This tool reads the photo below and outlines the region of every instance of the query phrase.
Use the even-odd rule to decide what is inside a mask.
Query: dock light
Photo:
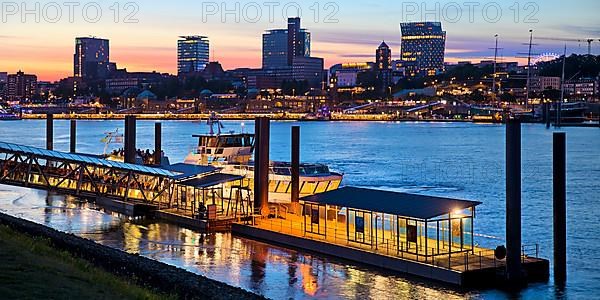
[[[452,215],[460,217],[464,217],[465,215],[463,214],[463,210],[461,209],[455,209],[454,211],[453,209]]]

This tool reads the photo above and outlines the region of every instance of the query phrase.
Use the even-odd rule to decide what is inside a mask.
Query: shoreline
[[[328,119],[306,119],[304,114],[266,114],[220,114],[218,119],[228,121],[253,121],[258,117],[268,117],[274,121],[290,121],[313,122],[420,122],[443,123],[476,123],[493,124],[493,122],[484,122],[471,120],[449,119],[397,119],[388,115],[335,115]],[[208,114],[108,114],[53,114],[55,120],[97,120],[101,121],[108,120],[124,120],[126,116],[133,115],[139,120],[168,121],[193,121],[206,120],[212,115]],[[24,114],[21,120],[46,120],[46,114]]]
[[[56,230],[52,228],[0,212],[0,224],[4,225],[21,234],[35,238],[47,239],[53,248],[60,251],[65,251],[74,257],[82,259],[88,262],[92,265],[118,277],[133,278],[137,284],[151,287],[168,295],[175,294],[181,299],[265,299],[264,297],[250,292],[171,265],[135,254],[129,253],[102,245],[90,240],[71,234]]]

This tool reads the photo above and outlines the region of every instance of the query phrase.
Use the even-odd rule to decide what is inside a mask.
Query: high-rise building
[[[7,97],[9,101],[22,101],[27,102],[31,101],[37,90],[37,75],[30,75],[20,71],[15,74],[8,75],[7,92]]]
[[[392,78],[392,53],[390,47],[383,41],[376,51],[376,64],[379,78],[383,84],[381,89],[387,90],[391,86]]]
[[[401,23],[401,57],[404,62],[406,70],[406,75],[411,77],[418,76],[433,76],[444,71],[444,63],[446,32],[442,30],[442,26],[440,22],[412,22],[410,23]]]
[[[209,62],[210,57],[209,54],[209,41],[207,37],[203,36],[181,36],[178,42],[178,75],[205,71],[204,70]]]
[[[311,53],[310,52],[311,37],[310,33],[306,30],[301,28],[301,18],[288,18],[288,65],[292,65],[295,57],[310,57]]]
[[[263,51],[262,64],[264,69],[271,69],[287,67],[288,65],[288,31],[285,29],[276,29],[274,30],[270,30],[263,34]]]
[[[6,72],[0,72],[0,100],[5,100],[6,94],[6,87],[8,79],[8,73]]]
[[[94,80],[107,78],[113,66],[110,62],[109,40],[90,37],[80,37],[76,38],[74,60],[74,76],[82,78],[85,80]]]
[[[392,53],[390,47],[383,41],[376,51],[376,62],[378,70],[391,70],[392,68]]]
[[[288,29],[280,29],[268,30],[263,36],[263,69],[271,69],[291,67],[295,57],[310,57],[311,53],[311,34],[306,29],[302,29],[300,18],[288,18]]]

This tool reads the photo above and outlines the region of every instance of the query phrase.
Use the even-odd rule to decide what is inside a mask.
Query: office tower
[[[101,39],[92,37],[80,37],[76,39],[74,59],[74,76],[88,80],[92,80],[103,79],[108,77],[112,67],[109,61],[109,41],[105,39]]]
[[[270,30],[263,34],[263,51],[262,64],[264,69],[270,69],[286,67],[288,66],[288,31],[285,29],[276,29],[274,30]]]
[[[295,57],[310,57],[311,51],[311,34],[305,29],[301,28],[300,18],[290,18],[288,21],[288,29],[280,29],[268,30],[263,36],[263,69],[270,69],[291,67]]]
[[[24,72],[20,71],[15,74],[8,75],[7,90],[7,97],[9,101],[19,101],[30,102],[36,93],[37,89],[37,76],[35,75],[24,74]]]
[[[209,41],[207,37],[203,36],[181,36],[178,42],[178,75],[190,73],[202,72],[206,67],[209,62]]]
[[[444,70],[444,60],[446,36],[446,32],[442,30],[442,26],[440,22],[414,22],[410,23],[401,23],[401,57],[405,64],[406,71],[406,75],[411,77],[418,76],[434,76]]]
[[[301,18],[288,18],[288,65],[292,65],[294,57],[310,57],[310,43],[311,37],[309,32],[301,28]]]
[[[376,51],[376,60],[377,68],[380,70],[388,70],[392,68],[392,54],[391,50],[387,44],[383,41]]]
[[[383,41],[376,51],[376,64],[379,78],[383,84],[381,88],[386,89],[391,86],[392,66],[392,53],[390,47]]]

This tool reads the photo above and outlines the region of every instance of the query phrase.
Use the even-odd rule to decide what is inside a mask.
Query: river
[[[448,286],[386,272],[344,261],[270,245],[226,234],[206,235],[166,223],[135,220],[109,213],[78,200],[39,191],[0,185],[0,210],[61,230],[74,233],[106,245],[159,260],[275,299],[337,298],[384,299],[413,298],[483,298],[487,299],[520,298],[594,298],[600,296],[600,243],[598,225],[600,206],[600,128],[566,128],[568,143],[568,282],[564,288],[556,288],[552,282],[531,285],[520,293],[512,294],[498,290],[458,290]],[[271,160],[289,160],[291,125],[301,125],[301,161],[326,163],[334,170],[345,173],[344,184],[474,200],[484,202],[478,208],[475,223],[476,243],[488,247],[504,244],[505,203],[504,162],[504,126],[460,123],[329,122],[272,122]],[[552,259],[552,131],[540,125],[523,125],[523,244],[528,245],[540,244],[540,256]],[[190,135],[208,131],[204,122],[164,121],[163,126],[163,148],[172,162],[181,162],[197,142]],[[0,122],[0,141],[45,147],[45,121],[26,121]],[[102,154],[104,132],[123,127],[123,121],[78,121],[78,152]],[[154,121],[138,121],[138,148],[153,148]],[[55,121],[55,149],[66,152],[69,148],[69,121]],[[244,127],[240,122],[224,122],[227,131],[253,131],[253,121],[248,121]]]

